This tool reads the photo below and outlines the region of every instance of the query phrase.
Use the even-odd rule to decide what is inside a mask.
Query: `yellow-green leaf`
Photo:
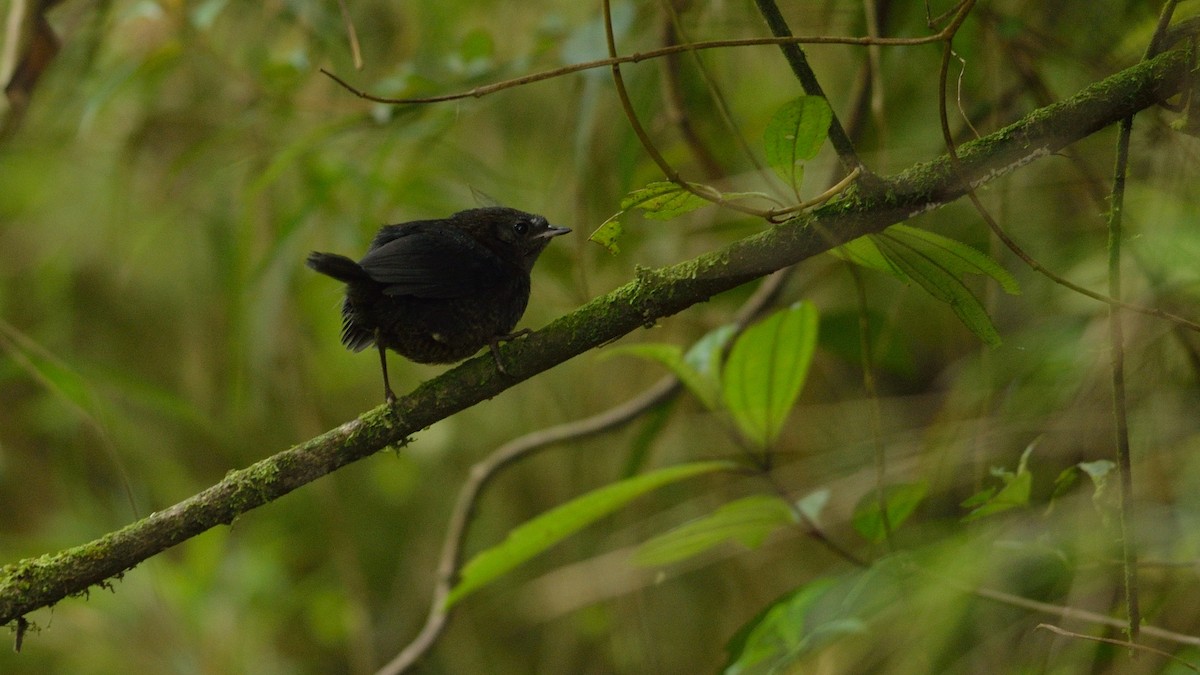
[[[727,408],[742,434],[760,448],[765,448],[774,442],[804,383],[817,341],[818,321],[817,311],[811,303],[800,302],[747,329],[736,341],[724,368],[722,378],[722,393]]]
[[[463,567],[459,582],[446,598],[445,605],[448,608],[469,594],[484,586],[602,517],[615,511],[639,496],[665,485],[698,475],[720,471],[732,471],[738,468],[735,463],[723,461],[708,461],[669,467],[623,480],[594,490],[530,520],[511,531],[503,542],[479,553]]]

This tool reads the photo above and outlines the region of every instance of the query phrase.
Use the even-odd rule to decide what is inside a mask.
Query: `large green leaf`
[[[787,103],[777,110],[764,131],[764,145],[767,162],[793,189],[798,191],[803,178],[803,163],[815,157],[826,137],[832,118],[832,113],[825,99],[817,96],[802,96]]]
[[[988,345],[998,346],[1001,339],[984,307],[965,284],[962,277],[967,274],[985,275],[997,281],[1008,294],[1019,294],[1020,290],[1015,278],[991,258],[970,246],[935,233],[904,225],[894,225],[882,233],[866,237],[874,244],[873,249],[861,243],[862,238],[845,245],[835,254],[858,264],[895,274],[899,272],[919,285],[936,298],[947,303],[966,326]]]
[[[997,262],[975,248],[953,239],[922,229],[900,224],[887,228],[886,234],[921,250],[944,266],[953,274],[979,274],[988,276],[999,283],[1002,289],[1008,294],[1019,295],[1021,291],[1015,278]]]
[[[734,540],[751,549],[759,547],[769,534],[780,527],[795,523],[795,516],[790,506],[778,496],[754,495],[725,504],[710,515],[694,520],[650,540],[641,545],[635,555],[635,562],[644,565],[663,565],[694,556],[729,540]]]
[[[742,434],[760,448],[766,448],[774,442],[804,383],[817,341],[818,323],[817,311],[811,303],[800,302],[747,329],[736,341],[723,370],[722,393],[727,408]]]
[[[447,597],[445,604],[448,608],[463,598],[604,516],[617,510],[635,498],[665,485],[705,473],[736,470],[738,466],[732,462],[720,461],[708,461],[669,467],[614,483],[592,491],[530,520],[511,531],[503,542],[479,553],[463,567],[459,582]]]
[[[874,235],[874,239],[880,251],[912,280],[937,299],[948,304],[964,324],[989,346],[999,346],[1001,339],[985,309],[964,283],[961,278],[945,260],[931,255],[925,248],[885,234]]]

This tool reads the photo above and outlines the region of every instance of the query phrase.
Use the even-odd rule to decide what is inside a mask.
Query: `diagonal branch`
[[[116,577],[157,553],[265,504],[339,468],[397,443],[435,422],[496,395],[518,383],[582,353],[747,282],[826,251],[832,247],[954,201],[964,193],[1049,154],[1179,92],[1186,81],[1188,56],[1184,51],[1171,51],[1100,81],[1066,101],[1034,111],[1023,120],[959,149],[958,174],[946,156],[883,180],[881,192],[865,197],[851,192],[834,204],[683,263],[639,273],[636,279],[558,319],[539,332],[503,347],[508,376],[497,373],[490,355],[473,358],[397,400],[394,416],[384,405],[323,434],[236,472],[203,492],[87,544],[4,566],[0,571],[0,625],[18,621],[23,615]]]

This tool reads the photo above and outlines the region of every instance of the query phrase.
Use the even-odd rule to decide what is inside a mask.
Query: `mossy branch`
[[[16,622],[26,614],[115,578],[152,556],[220,524],[228,524],[241,515],[355,461],[394,445],[402,445],[411,434],[584,352],[759,277],[827,251],[834,246],[954,201],[970,187],[977,187],[1049,154],[1181,91],[1187,77],[1187,53],[1173,50],[1098,82],[1066,101],[1036,110],[1021,121],[959,149],[961,173],[956,176],[945,156],[883,180],[881,191],[864,198],[852,192],[838,202],[689,261],[639,273],[635,280],[590,302],[526,338],[506,344],[499,352],[509,374],[498,373],[490,355],[473,358],[399,399],[393,414],[384,405],[321,435],[229,475],[219,483],[175,505],[84,545],[4,566],[0,571],[0,625]]]

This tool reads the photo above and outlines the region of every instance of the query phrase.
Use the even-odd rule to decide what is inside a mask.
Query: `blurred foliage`
[[[340,289],[303,267],[309,249],[361,252],[379,224],[442,215],[475,205],[475,191],[576,229],[541,257],[524,326],[536,327],[651,267],[684,259],[765,227],[762,222],[710,207],[665,222],[626,212],[618,256],[585,240],[632,192],[662,179],[625,122],[605,68],[451,103],[395,107],[361,101],[318,72],[322,66],[381,97],[447,93],[606,55],[595,2],[348,2],[366,67],[355,72],[337,2],[61,2],[45,15],[61,43],[0,154],[0,560],[11,561],[84,542],[202,490],[224,474],[339,424],[380,401],[376,362],[338,344]],[[889,274],[861,269],[880,400],[877,430],[863,386],[855,279],[834,255],[805,262],[787,283],[780,307],[805,299],[821,313],[820,339],[795,409],[770,432],[774,470],[764,476],[705,476],[647,494],[461,602],[449,629],[425,661],[429,673],[709,673],[731,664],[750,672],[996,673],[1174,672],[1161,658],[1033,630],[1056,617],[970,595],[978,585],[1048,603],[1122,617],[1119,548],[1093,463],[1113,458],[1105,307],[1047,282],[997,247],[970,206],[961,202],[909,221],[999,259],[1024,294],[1010,297],[974,276],[959,281],[989,314],[1001,346],[985,348],[947,305]],[[587,354],[422,432],[408,448],[361,462],[148,561],[105,589],[33,614],[21,655],[0,649],[0,673],[371,673],[404,646],[424,621],[447,515],[470,466],[510,438],[620,404],[663,374],[657,366]],[[1145,316],[1127,316],[1137,538],[1143,551],[1142,604],[1151,625],[1200,636],[1200,404],[1198,336]],[[955,41],[950,122],[963,139],[995,129],[1139,59],[1157,15],[1145,2],[981,3]],[[759,143],[779,109],[803,93],[774,47],[717,50],[623,67],[636,108],[665,155],[686,177],[787,200],[792,188],[771,174]],[[688,397],[608,434],[563,445],[506,470],[483,499],[467,545],[471,554],[498,543],[517,525],[640,468],[747,457],[722,415]],[[1200,244],[1196,140],[1171,131],[1172,113],[1154,109],[1137,117],[1127,206],[1129,299],[1198,318]],[[1049,267],[1090,288],[1104,288],[1104,214],[1115,132],[1109,129],[986,187],[980,196],[1012,234]],[[859,146],[868,165],[883,175],[937,155],[937,46],[881,49],[882,107],[852,109],[868,55],[861,47],[823,46],[806,50],[842,121],[861,115]],[[765,541],[737,532],[735,523],[761,521],[721,507],[761,493],[799,500],[806,519],[873,566],[859,569],[798,526],[777,527]],[[728,323],[752,287],[726,294],[625,340],[687,347]],[[766,30],[749,3],[696,3],[675,1],[686,40],[762,36]],[[865,34],[861,3],[784,1],[781,6],[797,34]],[[636,546],[692,521],[736,530],[657,570],[634,565]],[[660,3],[615,3],[618,48],[627,53],[660,46],[669,21]],[[885,35],[926,35],[922,3],[884,3]],[[808,198],[841,177],[828,147],[806,164],[802,190]],[[967,523],[967,501],[1020,480],[1022,497]],[[442,371],[391,360],[398,392]],[[885,509],[875,476],[875,446],[887,451]],[[1064,627],[1119,638],[1121,631],[1070,620]],[[1155,645],[1197,663],[1200,651],[1160,640]],[[894,530],[891,556],[880,534],[884,512]],[[711,96],[710,79],[728,107],[731,129]],[[1083,469],[1093,480],[1055,480]]]

